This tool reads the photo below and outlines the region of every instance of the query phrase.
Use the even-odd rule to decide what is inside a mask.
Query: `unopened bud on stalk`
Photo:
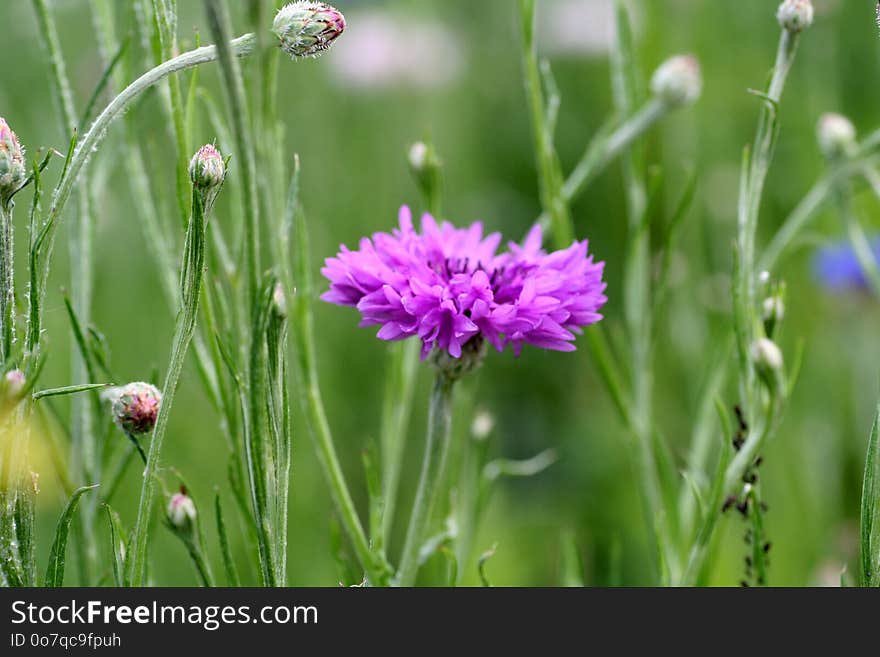
[[[477,441],[482,441],[486,440],[494,429],[495,421],[491,413],[485,410],[479,410],[475,415],[472,423],[471,430],[472,437]]]
[[[111,391],[112,399],[112,412],[114,420],[121,430],[129,434],[136,435],[150,432],[155,425],[161,403],[162,396],[160,391],[151,384],[143,382],[133,382]]]
[[[856,144],[856,129],[850,120],[844,116],[834,113],[826,113],[820,119],[817,126],[817,138],[821,152],[828,159],[836,159],[849,153]]]
[[[700,66],[698,61],[693,55],[677,55],[664,62],[655,72],[651,80],[651,89],[654,95],[665,104],[671,107],[678,107],[692,104],[698,100],[702,91],[702,79]]]
[[[189,172],[192,183],[198,189],[210,190],[222,184],[225,178],[225,163],[220,152],[212,144],[206,144],[199,149],[193,157],[189,166]]]
[[[272,306],[274,311],[278,316],[283,318],[287,316],[288,310],[287,301],[284,288],[280,283],[277,283],[273,291],[272,300]]]
[[[4,381],[8,398],[9,397],[15,398],[19,396],[23,390],[25,385],[25,375],[20,369],[14,369],[7,372],[4,377]]]
[[[194,502],[186,493],[186,489],[182,487],[180,492],[173,495],[170,500],[167,511],[168,522],[175,528],[179,530],[186,530],[191,529],[195,522],[197,514]]]
[[[273,31],[280,41],[280,47],[293,58],[304,57],[316,57],[330,48],[334,40],[342,34],[346,26],[343,14],[332,6],[322,2],[299,0],[286,5],[278,11],[273,24]]]
[[[4,119],[0,116],[0,201],[6,201],[19,189],[26,179],[26,171],[24,157],[24,150],[21,146],[15,134]]]
[[[781,294],[775,294],[764,299],[762,306],[762,320],[766,334],[770,337],[774,335],[776,328],[784,318],[785,310],[785,305]]]
[[[783,356],[781,351],[777,345],[771,340],[767,338],[759,338],[752,344],[751,351],[751,356],[756,369],[759,375],[767,385],[770,390],[776,390],[781,379],[783,366]]]
[[[423,192],[428,193],[439,183],[439,175],[442,164],[433,146],[424,142],[416,142],[409,149],[407,157],[410,168],[415,179]]]
[[[814,9],[810,0],[785,0],[779,7],[777,13],[777,18],[781,27],[791,33],[799,33],[808,28],[812,24],[814,17]]]

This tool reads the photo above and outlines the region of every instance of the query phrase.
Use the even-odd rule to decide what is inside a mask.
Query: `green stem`
[[[15,337],[14,325],[15,321],[14,308],[14,246],[13,242],[14,230],[12,204],[0,201],[0,362],[4,362],[10,357]]]
[[[137,520],[131,540],[130,556],[126,563],[127,573],[126,582],[132,586],[141,586],[144,578],[148,532],[155,493],[155,478],[157,474],[161,452],[174,397],[190,343],[195,331],[199,300],[204,272],[206,213],[206,194],[194,188],[192,199],[192,213],[186,243],[184,259],[181,308],[176,321],[171,354],[164,384],[162,401],[152,437],[144,471]]]
[[[79,205],[69,242],[72,281],[77,281],[72,290],[73,310],[83,325],[89,325],[91,314],[93,275],[92,248],[93,215],[88,181],[83,181],[77,196]],[[72,93],[55,21],[45,0],[32,0],[40,25],[40,33],[51,59],[53,90],[59,110],[62,135],[71,136],[76,129],[78,120]],[[79,397],[72,401],[71,418],[73,452],[72,459],[81,484],[100,479],[100,465],[94,432],[94,411],[98,403],[97,398]],[[97,569],[98,549],[94,528],[97,512],[97,496],[91,496],[82,503],[81,511],[85,532],[88,581],[82,584],[90,583]],[[79,349],[72,349],[71,375],[74,380],[81,380],[89,374],[84,358]]]
[[[260,285],[260,264],[259,223],[253,140],[250,134],[244,84],[240,68],[234,57],[238,52],[236,40],[228,43],[229,23],[228,13],[225,4],[222,0],[204,0],[210,28],[217,42],[217,55],[220,62],[230,107],[237,158],[241,163],[241,178],[243,193],[244,212],[245,268],[248,284],[246,288],[250,305],[255,301]],[[251,42],[256,38],[249,34]]]
[[[311,300],[314,295],[307,227],[303,213],[299,211],[295,230],[298,289],[294,301],[293,320],[290,325],[295,328],[300,397],[303,405],[310,434],[315,442],[319,460],[329,487],[334,504],[358,559],[370,583],[376,585],[386,584],[388,578],[387,565],[371,549],[356,510],[337,455],[322,399],[318,374]]]
[[[783,28],[771,80],[767,90],[746,175],[741,186],[738,215],[738,235],[737,246],[738,276],[735,282],[738,298],[733,319],[737,325],[741,384],[747,414],[755,414],[753,389],[755,382],[755,374],[747,353],[760,320],[757,315],[756,296],[757,272],[755,266],[756,238],[761,198],[773,155],[778,127],[778,105],[796,53],[799,35]]]
[[[762,254],[758,267],[759,271],[772,271],[782,255],[826,201],[837,186],[844,181],[860,173],[876,188],[876,151],[880,143],[880,130],[875,130],[862,141],[852,156],[840,162],[833,163],[827,172],[820,178],[787,218]]]
[[[384,504],[382,512],[384,543],[388,544],[395,510],[407,430],[410,419],[414,393],[420,343],[416,340],[408,340],[390,346],[388,365],[389,374],[385,388],[381,427],[382,463],[382,493]]]
[[[563,193],[564,182],[558,157],[554,148],[552,136],[547,119],[541,76],[534,39],[534,15],[535,0],[520,0],[524,78],[531,119],[539,177],[541,201],[549,216],[549,222],[555,241],[560,247],[569,245],[574,239],[574,226]]]
[[[109,126],[145,91],[171,74],[213,61],[218,58],[218,49],[214,45],[201,47],[180,55],[148,71],[133,82],[114,98],[94,121],[90,129],[76,147],[64,176],[56,188],[46,221],[46,234],[43,240],[44,254],[35,292],[38,296],[34,303],[38,311],[42,308],[51,260],[52,250],[60,216],[73,190],[80,173],[106,136]],[[252,53],[256,40],[255,34],[246,34],[229,42],[229,51],[242,58]],[[33,337],[30,359],[34,363],[38,356],[42,333],[40,329],[41,319],[38,315],[30,318],[31,325],[30,333]]]
[[[424,457],[419,481],[407,532],[399,569],[395,581],[398,586],[411,586],[415,584],[419,566],[419,555],[431,517],[432,511],[439,493],[451,438],[453,380],[445,373],[438,371],[431,396]]]
[[[197,538],[193,540],[184,540],[189,554],[192,560],[200,579],[202,586],[213,588],[215,584],[214,578],[209,564],[206,559],[201,543]]]
[[[880,299],[880,271],[870,243],[856,215],[851,206],[851,190],[848,184],[841,183],[836,190],[835,197],[838,209],[846,229],[850,243],[863,274],[871,290],[878,299]]]

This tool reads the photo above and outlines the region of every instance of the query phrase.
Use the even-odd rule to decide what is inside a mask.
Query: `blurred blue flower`
[[[847,240],[821,247],[814,256],[813,269],[816,276],[821,285],[832,292],[843,292],[849,290],[859,290],[866,289],[868,284],[853,248]],[[880,237],[875,237],[870,242],[875,261],[880,265]]]

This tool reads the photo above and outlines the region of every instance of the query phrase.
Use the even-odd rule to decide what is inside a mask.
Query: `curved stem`
[[[110,125],[123,114],[139,95],[163,79],[174,73],[214,61],[218,58],[217,46],[211,45],[198,48],[178,56],[150,70],[135,80],[112,100],[96,119],[87,133],[75,148],[65,173],[55,190],[46,221],[43,243],[44,254],[36,292],[40,298],[35,302],[41,308],[49,272],[53,244],[59,218],[70,196],[76,181],[91,156],[102,142]],[[237,56],[243,57],[252,53],[256,43],[256,35],[246,34],[230,42],[228,49]],[[38,326],[32,329],[36,338],[32,350],[38,352],[41,332]],[[36,360],[36,352],[30,357]]]
[[[372,551],[359,518],[341,467],[324,407],[319,384],[311,303],[313,286],[307,227],[303,213],[298,212],[295,234],[298,290],[294,298],[293,327],[296,342],[300,397],[305,411],[308,428],[316,446],[316,451],[340,519],[369,582],[374,585],[382,585],[387,582],[388,568],[383,559]]]
[[[430,400],[429,416],[424,458],[420,477],[396,582],[397,586],[412,586],[415,582],[419,567],[419,554],[437,497],[445,466],[450,441],[452,413],[452,400],[453,380],[442,372],[438,372]]]

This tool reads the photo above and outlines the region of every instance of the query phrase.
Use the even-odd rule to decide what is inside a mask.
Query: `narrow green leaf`
[[[381,479],[378,468],[376,455],[377,449],[372,440],[362,452],[362,459],[369,500],[369,528],[372,547],[377,553],[381,553],[384,547],[383,517],[384,507],[382,493]]]
[[[44,583],[45,587],[59,587],[63,584],[67,541],[71,522],[79,501],[83,494],[98,487],[99,483],[89,486],[83,486],[74,491],[57,524],[55,536],[51,549]]]
[[[110,537],[110,547],[112,570],[116,587],[121,587],[125,585],[123,578],[126,544],[127,540],[118,514],[105,502],[104,507],[107,513]]]
[[[92,93],[85,107],[78,125],[78,132],[85,132],[88,124],[92,117],[97,102],[111,80],[113,73],[127,49],[129,43],[129,39],[125,39],[121,44],[112,58],[105,68],[103,73]]]
[[[241,585],[238,573],[231,551],[222,509],[220,494],[217,492],[215,496],[215,514],[219,540],[227,582],[230,587],[238,587]]]
[[[75,394],[76,393],[90,391],[111,387],[115,384],[109,383],[102,383],[98,384],[81,384],[41,390],[33,393],[32,398],[35,401],[44,398],[56,396]]]
[[[861,582],[863,586],[871,586],[877,583],[878,575],[875,571],[880,553],[880,544],[876,544],[876,524],[880,502],[878,498],[878,468],[880,468],[880,450],[877,445],[880,440],[880,405],[878,405],[868,442],[863,481],[860,516],[860,544]]]
[[[479,557],[478,564],[478,572],[483,587],[492,587],[485,573],[485,565],[487,561],[495,555],[497,548],[497,543],[486,551]]]

